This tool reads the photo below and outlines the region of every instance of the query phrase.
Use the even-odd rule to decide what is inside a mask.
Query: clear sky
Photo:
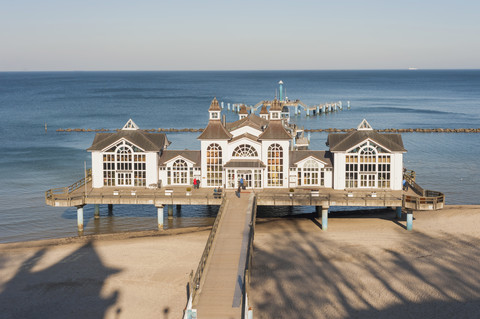
[[[404,69],[410,67],[426,69],[480,69],[480,0],[435,1],[431,0],[328,0],[297,1],[227,0],[170,1],[152,0],[0,0],[0,71],[69,70],[196,70],[347,69]]]

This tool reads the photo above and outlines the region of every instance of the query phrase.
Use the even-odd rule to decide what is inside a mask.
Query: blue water
[[[225,102],[254,104],[261,100],[273,98],[278,80],[283,80],[290,99],[300,99],[308,105],[337,101],[351,101],[352,109],[315,117],[293,117],[296,123],[307,128],[355,128],[365,117],[374,128],[480,128],[480,70],[419,70],[414,71],[276,71],[212,72],[66,72],[0,73],[0,178],[0,242],[51,238],[77,235],[75,209],[54,208],[44,205],[44,190],[68,185],[83,177],[84,160],[90,166],[90,155],[84,150],[90,146],[95,133],[61,133],[54,131],[59,128],[121,128],[130,117],[142,128],[204,128],[208,118],[207,110],[213,97]],[[480,204],[480,192],[477,182],[480,178],[480,134],[403,133],[403,138],[406,149],[405,166],[417,172],[417,181],[426,188],[445,192],[448,204]],[[93,207],[86,206],[86,234],[132,230],[156,229],[156,208],[148,206],[117,206],[113,217],[107,217],[106,207],[101,207],[102,218],[98,222],[93,220]],[[174,227],[205,224],[212,221],[216,213],[214,209],[201,206],[184,206],[167,226]],[[198,133],[170,133],[171,149],[199,149]],[[326,133],[312,133],[311,149],[325,149]],[[226,111],[228,121],[236,120],[237,115]],[[297,208],[298,213],[311,208]],[[48,125],[48,133],[44,129],[45,121]]]

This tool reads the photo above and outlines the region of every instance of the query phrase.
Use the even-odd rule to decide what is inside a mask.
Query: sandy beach
[[[394,212],[382,213],[330,215],[328,232],[321,232],[318,222],[308,218],[261,219],[257,221],[251,295],[255,318],[476,318],[480,312],[480,206],[448,206],[444,210],[433,212],[415,212],[412,233],[405,230],[405,221],[394,220]],[[5,244],[0,244],[0,312],[3,318],[180,318],[186,302],[186,285],[191,270],[196,268],[209,232],[207,228],[165,231],[104,235],[92,237]]]

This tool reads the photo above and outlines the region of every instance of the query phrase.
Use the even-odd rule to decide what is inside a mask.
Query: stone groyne
[[[402,128],[398,129],[394,128],[389,128],[385,129],[381,129],[375,130],[379,132],[394,133],[437,133],[480,133],[480,128]],[[150,132],[201,132],[205,129],[201,128],[160,128],[156,129],[147,129],[143,131]],[[58,132],[112,132],[119,131],[119,129],[113,130],[108,129],[72,128],[60,128],[55,131]],[[351,128],[349,129],[326,128],[324,129],[305,129],[304,132],[349,132],[355,130]]]

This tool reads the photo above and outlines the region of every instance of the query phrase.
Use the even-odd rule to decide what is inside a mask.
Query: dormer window
[[[278,119],[279,118],[279,114],[275,112],[271,112],[272,119]]]
[[[219,116],[218,112],[212,112],[211,114],[211,118],[214,119],[218,119],[219,117]]]

